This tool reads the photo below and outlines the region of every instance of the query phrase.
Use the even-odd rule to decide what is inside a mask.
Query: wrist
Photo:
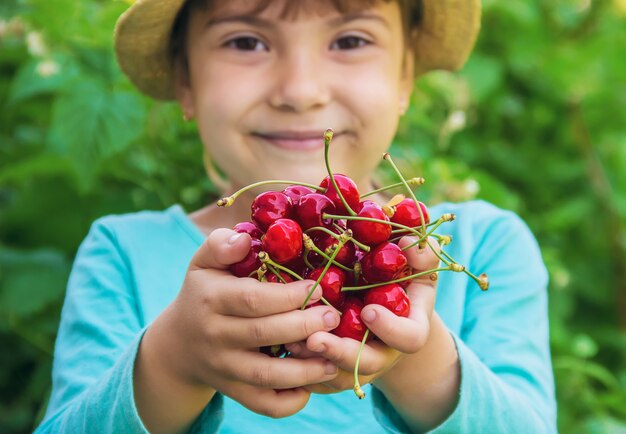
[[[192,380],[190,375],[182,368],[183,364],[174,362],[181,354],[171,336],[172,330],[167,327],[167,319],[160,316],[147,330],[140,344],[135,362],[133,379],[134,383],[135,401],[138,413],[149,432],[160,433],[173,433],[186,431],[206,406],[212,399],[216,392],[213,388]]]
[[[419,352],[402,357],[395,366],[373,383],[378,388],[409,426],[421,429],[425,427],[435,427],[447,418],[453,411],[457,403],[460,386],[460,367],[457,350],[453,339],[437,314],[433,313],[430,332],[427,342]]]

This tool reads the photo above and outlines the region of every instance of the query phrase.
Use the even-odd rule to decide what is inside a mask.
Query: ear
[[[183,61],[176,61],[174,69],[174,77],[175,95],[183,113],[183,117],[187,120],[192,119],[195,115],[195,108],[191,82],[190,75],[188,71],[188,68]]]

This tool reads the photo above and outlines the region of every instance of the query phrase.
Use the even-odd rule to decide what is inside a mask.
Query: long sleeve
[[[556,433],[556,409],[549,343],[547,300],[547,273],[536,241],[528,228],[515,214],[499,210],[492,206],[477,201],[472,208],[473,213],[460,217],[474,222],[459,230],[471,241],[467,253],[471,270],[488,273],[491,284],[490,289],[483,293],[472,280],[468,280],[464,310],[464,317],[460,333],[451,332],[458,352],[461,369],[460,395],[455,410],[442,424],[430,432],[437,433]],[[374,389],[373,396],[376,416],[389,432],[408,432],[408,429],[382,393]]]
[[[113,231],[105,218],[94,223],[88,235],[79,248],[69,280],[56,343],[53,370],[53,389],[45,418],[35,432],[41,433],[54,432],[143,433],[147,432],[137,412],[133,394],[133,370],[136,354],[145,328],[136,301],[133,281],[128,262],[119,246]],[[191,431],[215,432],[222,418],[222,396],[216,396],[197,420]]]

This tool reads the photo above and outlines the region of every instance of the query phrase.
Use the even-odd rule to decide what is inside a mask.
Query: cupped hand
[[[227,271],[228,266],[243,259],[250,249],[250,236],[225,229],[219,229],[212,232],[195,254],[188,269],[181,291],[176,299],[156,321],[155,333],[159,333],[157,352],[170,372],[182,381],[209,386],[239,402],[252,411],[273,417],[284,417],[299,411],[308,402],[310,391],[304,387],[334,379],[337,374],[337,367],[321,355],[304,359],[286,358],[273,358],[258,351],[260,347],[305,340],[316,333],[330,330],[338,324],[338,315],[333,309],[323,306],[300,310],[314,282],[303,281],[286,284],[264,283],[251,278],[236,278]],[[309,303],[314,302],[320,298],[322,292],[317,290]]]
[[[359,364],[359,380],[362,385],[382,378],[405,355],[418,353],[428,340],[436,296],[437,284],[437,274],[433,273],[414,279],[406,289],[411,305],[408,317],[399,317],[381,305],[370,304],[365,306],[361,313],[361,318],[369,329],[380,340],[373,340],[364,345]],[[334,363],[340,369],[336,378],[306,387],[313,393],[333,393],[354,388],[354,369],[361,343],[351,338],[342,338],[325,331],[313,333],[307,340],[289,345],[287,349],[300,359],[315,358],[321,356]],[[427,246],[422,249],[415,245],[404,252],[410,265],[416,273],[436,269],[439,263],[437,255]],[[404,247],[416,241],[414,237],[405,237],[399,241],[400,247]],[[429,238],[429,244],[439,252],[439,245],[434,238]]]

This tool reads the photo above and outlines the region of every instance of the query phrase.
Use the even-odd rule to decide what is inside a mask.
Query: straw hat
[[[169,56],[169,45],[170,35],[175,19],[185,0],[137,0],[118,20],[115,30],[115,47],[119,64],[122,69],[139,90],[155,99],[164,100],[174,100],[173,73]],[[419,35],[416,41],[416,65],[420,74],[432,70],[457,70],[464,64],[474,45],[480,26],[480,0],[421,0],[423,4]]]

